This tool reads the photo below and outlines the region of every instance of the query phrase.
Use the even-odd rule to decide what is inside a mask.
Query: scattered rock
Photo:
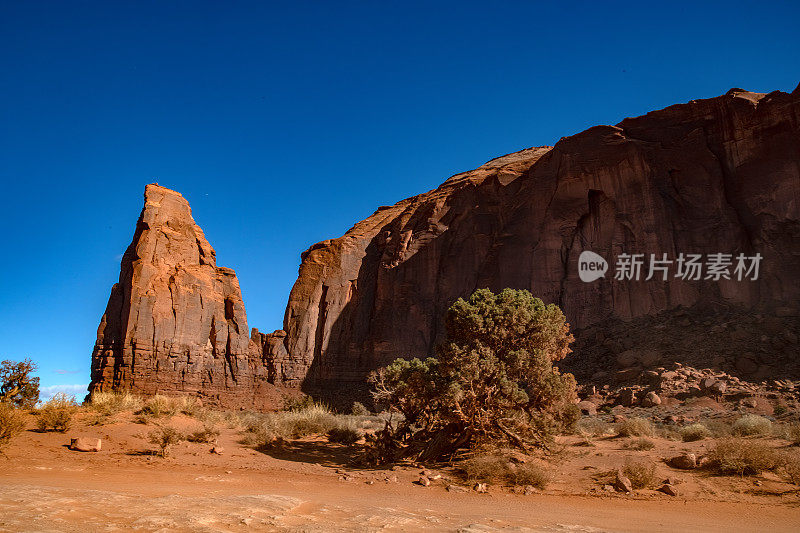
[[[97,452],[101,451],[101,439],[97,438],[79,437],[77,438],[72,438],[69,448],[74,451],[89,452]]]
[[[222,446],[218,446],[214,445],[210,450],[210,453],[213,454],[221,455],[224,453],[224,449]]]
[[[677,490],[674,488],[672,484],[664,484],[656,490],[658,490],[658,491],[668,495],[671,496],[677,496],[678,494]]]
[[[696,455],[691,453],[687,453],[676,456],[672,458],[668,461],[669,466],[679,469],[683,469],[687,470],[697,468],[697,460]]]
[[[756,408],[758,404],[756,398],[752,397],[748,397],[741,400],[741,404],[743,407],[750,408]]]
[[[470,490],[468,488],[461,486],[453,484],[450,484],[446,486],[446,490],[449,492],[455,492],[462,493],[467,492]]]
[[[597,413],[597,407],[594,403],[590,401],[585,400],[578,403],[577,406],[581,411],[582,414],[590,416],[595,416]]]
[[[428,477],[423,475],[422,477],[421,475],[417,481],[417,484],[427,487],[428,486],[430,486],[431,482],[429,478]]]
[[[628,493],[633,491],[632,484],[629,478],[620,472],[618,472],[613,486],[616,491],[621,492]]]
[[[488,491],[488,487],[486,483],[476,483],[473,488],[474,491],[480,493],[487,493]]]
[[[662,402],[661,398],[655,392],[651,391],[642,399],[641,403],[643,407],[651,407],[656,406],[661,404]]]

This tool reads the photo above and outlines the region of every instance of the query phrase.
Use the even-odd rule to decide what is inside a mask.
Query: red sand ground
[[[685,443],[655,438],[655,449],[641,453],[623,449],[624,439],[598,439],[593,447],[574,446],[578,439],[565,439],[566,448],[548,467],[555,477],[544,493],[523,496],[493,485],[487,494],[452,492],[445,489],[454,476],[445,468],[429,488],[415,484],[420,469],[410,465],[392,470],[357,469],[347,465],[358,450],[307,438],[268,455],[239,444],[238,430],[224,428],[220,440],[224,455],[209,454],[210,444],[181,443],[167,459],[143,454],[153,448],[144,437],[153,427],[133,423],[129,415],[119,415],[112,424],[89,427],[79,421],[68,434],[27,432],[14,440],[0,461],[0,531],[380,531],[725,531],[800,531],[800,498],[796,488],[771,475],[741,479],[678,471],[660,463],[658,477],[672,476],[681,495],[673,498],[649,489],[626,496],[602,490],[602,474],[621,465],[626,457],[658,459],[685,450],[702,452],[711,442]],[[71,435],[103,437],[103,451],[95,453],[72,452],[66,446]],[[187,429],[201,426],[196,420],[178,415],[171,424]]]

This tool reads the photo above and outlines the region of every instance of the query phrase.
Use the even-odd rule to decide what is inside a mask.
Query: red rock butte
[[[362,387],[368,372],[399,357],[426,357],[443,337],[442,316],[454,300],[481,288],[523,288],[562,307],[573,327],[579,331],[607,321],[623,322],[674,309],[721,305],[795,317],[800,284],[800,87],[793,92],[761,94],[733,88],[723,96],[676,105],[610,126],[596,126],[548,147],[531,148],[495,159],[476,169],[452,176],[437,189],[379,209],[339,238],[315,244],[302,254],[299,275],[290,294],[282,329],[269,335],[249,330],[235,271],[216,265],[215,252],[192,218],[189,205],[180,194],[155,184],[146,186],[145,203],[99,328],[92,360],[92,391],[125,389],[141,393],[191,393],[223,405],[259,408],[274,405],[282,387],[299,387],[328,396]],[[615,280],[612,272],[588,284],[578,279],[578,256],[587,249],[611,260],[623,253],[666,254],[674,259],[681,253],[762,255],[758,280]]]

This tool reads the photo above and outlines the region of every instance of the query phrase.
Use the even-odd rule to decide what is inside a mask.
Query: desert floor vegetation
[[[79,408],[73,397],[67,395],[63,393],[58,393],[39,407],[38,411],[37,426],[40,431],[55,431],[63,433],[70,429],[73,417]]]
[[[25,417],[22,411],[9,402],[0,402],[0,454],[9,445],[11,441],[25,429]]]

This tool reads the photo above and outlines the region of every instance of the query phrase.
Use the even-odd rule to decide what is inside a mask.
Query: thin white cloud
[[[82,401],[84,397],[88,392],[88,384],[66,384],[64,385],[57,385],[40,387],[40,401],[45,401],[49,399],[57,393],[64,393],[70,396],[74,396],[78,402]]]

